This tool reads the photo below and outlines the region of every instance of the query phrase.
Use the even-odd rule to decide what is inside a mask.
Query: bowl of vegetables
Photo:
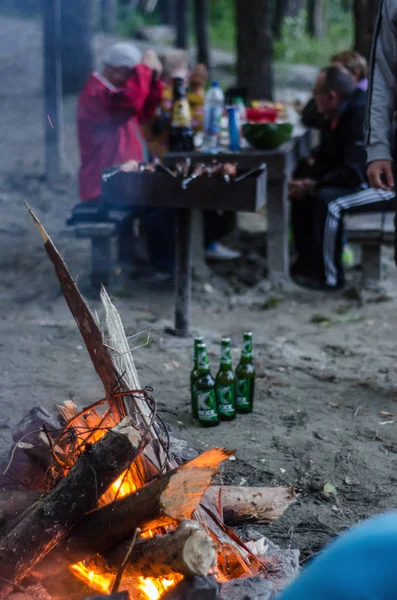
[[[243,132],[246,139],[250,145],[257,149],[266,150],[272,150],[277,148],[291,139],[293,130],[293,124],[288,122],[276,123],[278,122],[248,122],[243,125]]]

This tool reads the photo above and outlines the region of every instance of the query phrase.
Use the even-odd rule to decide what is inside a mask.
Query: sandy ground
[[[133,281],[125,288],[116,279],[111,289],[134,347],[136,360],[143,385],[151,385],[163,415],[178,433],[200,450],[214,444],[236,449],[236,459],[224,468],[224,481],[244,485],[292,484],[299,491],[298,502],[276,523],[262,530],[282,547],[300,547],[304,561],[347,526],[375,513],[395,507],[397,487],[397,389],[395,328],[397,324],[397,277],[388,252],[384,256],[385,276],[379,291],[366,292],[350,285],[348,291],[328,295],[303,292],[292,286],[284,291],[271,290],[265,278],[266,262],[259,254],[264,244],[264,217],[243,219],[237,244],[244,250],[244,258],[227,279],[221,269],[194,285],[192,332],[204,335],[208,343],[213,372],[217,367],[221,335],[232,336],[234,364],[238,361],[242,331],[253,330],[258,377],[255,413],[211,430],[200,429],[190,418],[188,377],[192,364],[192,341],[166,336],[164,328],[172,323],[173,291],[167,286],[151,288]],[[72,174],[51,188],[42,180],[42,115],[39,24],[2,18],[0,45],[0,72],[3,85],[0,94],[1,157],[0,190],[0,309],[0,363],[1,373],[0,450],[5,451],[10,445],[10,427],[35,404],[50,405],[71,398],[84,405],[101,397],[102,390],[63,298],[38,234],[25,211],[22,201],[27,200],[35,207],[83,288],[89,268],[88,245],[63,234],[64,222],[77,197],[74,170],[77,163],[73,119],[73,98],[65,104],[65,148]],[[335,495],[323,492],[327,482],[335,486]],[[360,272],[349,273],[350,283],[355,284]],[[91,305],[101,313],[98,302]]]

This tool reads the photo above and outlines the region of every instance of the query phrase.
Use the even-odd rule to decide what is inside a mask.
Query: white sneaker
[[[231,249],[225,246],[218,242],[214,243],[211,247],[205,251],[205,258],[209,260],[220,261],[228,261],[235,260],[241,257],[241,253],[237,251]]]

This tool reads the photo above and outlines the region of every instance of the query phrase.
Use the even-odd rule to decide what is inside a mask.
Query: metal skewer
[[[241,175],[235,179],[234,178],[234,183],[236,183],[257,172],[263,171],[266,167],[266,165],[267,164],[263,163],[258,167],[256,167]]]
[[[174,178],[178,177],[177,176],[177,174],[167,167],[157,158],[155,158],[154,163],[157,166],[155,167],[159,167],[162,169],[168,174]]]

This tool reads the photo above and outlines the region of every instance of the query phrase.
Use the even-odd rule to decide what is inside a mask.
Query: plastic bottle
[[[224,95],[220,87],[218,82],[213,82],[210,89],[207,92],[205,96],[204,109],[204,147],[207,151],[216,152],[219,150],[219,143],[221,127],[221,120],[224,109]]]
[[[246,110],[243,99],[239,97],[237,97],[234,102],[235,106],[238,108],[240,124],[241,126],[247,122],[247,117]]]

